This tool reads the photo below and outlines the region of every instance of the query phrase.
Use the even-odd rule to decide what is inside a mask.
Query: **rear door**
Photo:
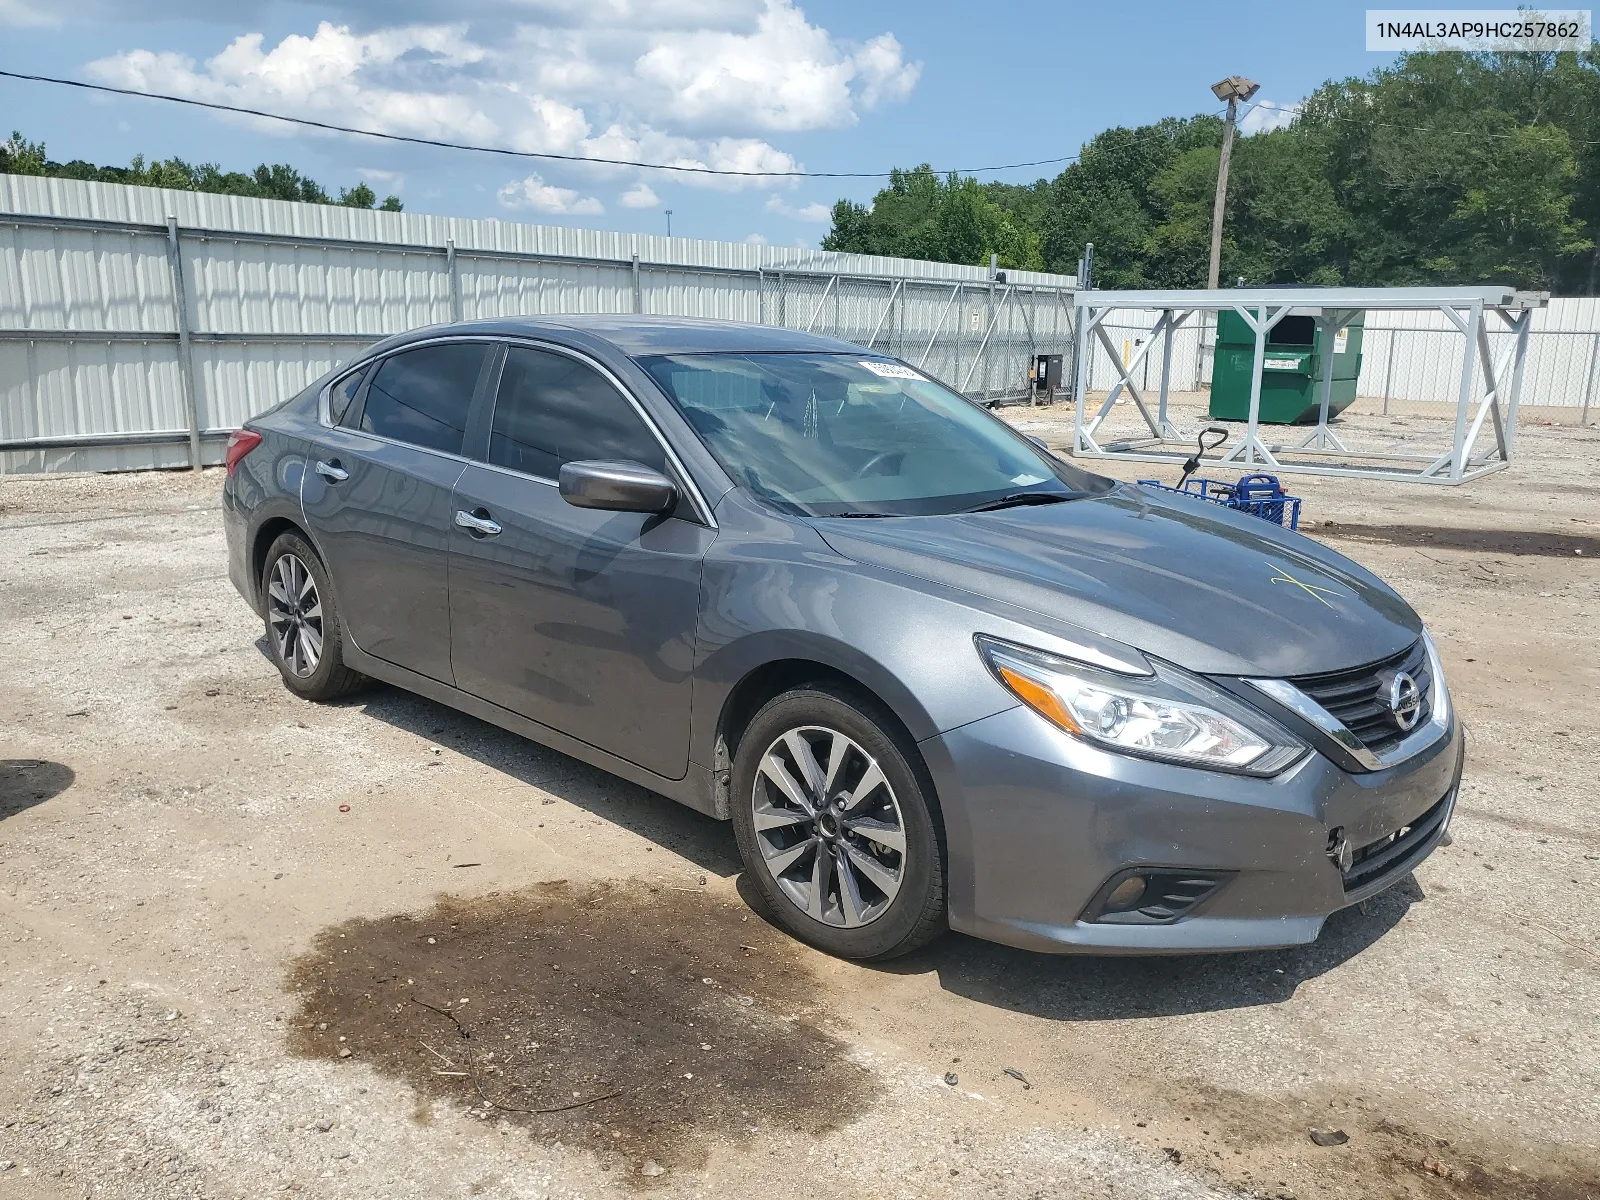
[[[656,435],[618,386],[589,363],[557,350],[514,345],[506,350],[481,461],[469,464],[456,484],[454,509],[471,524],[453,529],[450,581],[452,663],[458,687],[669,778],[682,778],[687,768],[691,679],[702,559],[715,534],[686,500],[677,515],[663,516],[579,509],[561,499],[556,482],[561,463],[586,459],[635,460],[684,482]]]
[[[451,339],[403,350],[380,360],[369,372],[338,425],[323,432],[302,489],[304,511],[330,572],[347,634],[362,651],[440,681],[451,682],[447,555],[451,539],[452,491],[465,465],[462,451],[469,415],[491,345]]]

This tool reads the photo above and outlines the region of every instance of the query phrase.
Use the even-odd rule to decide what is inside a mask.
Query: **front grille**
[[[1370,751],[1381,752],[1400,742],[1410,731],[1399,729],[1387,702],[1388,688],[1395,675],[1402,671],[1412,676],[1421,692],[1422,704],[1414,730],[1426,724],[1430,717],[1433,691],[1428,659],[1423,641],[1419,639],[1409,649],[1376,663],[1342,671],[1290,680],[1294,685],[1347,727]]]
[[[1385,877],[1398,876],[1413,866],[1447,817],[1452,796],[1448,793],[1442,800],[1417,819],[1393,833],[1355,851],[1349,868],[1343,871],[1344,889],[1347,895],[1361,890]]]

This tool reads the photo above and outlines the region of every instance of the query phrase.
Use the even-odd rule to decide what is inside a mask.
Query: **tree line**
[[[260,164],[251,172],[223,171],[217,163],[191,164],[175,156],[163,161],[147,161],[142,154],[135,155],[127,167],[100,166],[80,159],[62,163],[49,159],[44,142],[29,142],[21,132],[13,132],[9,140],[0,144],[0,173],[66,178],[315,203],[398,212],[404,208],[398,196],[390,194],[379,203],[374,190],[364,182],[339,190],[336,197],[314,180],[286,164]]]
[[[1386,286],[1498,283],[1592,296],[1600,280],[1600,42],[1584,53],[1518,54],[1413,53],[1363,78],[1330,81],[1301,103],[1291,125],[1235,140],[1222,246],[1222,281]],[[1003,266],[1073,273],[1086,242],[1095,245],[1095,283],[1105,287],[1202,287],[1205,282],[1223,120],[1214,114],[1102,131],[1057,177],[1019,186],[935,174],[926,166],[896,172],[868,206],[842,199],[834,205],[826,249],[985,265],[995,253]]]

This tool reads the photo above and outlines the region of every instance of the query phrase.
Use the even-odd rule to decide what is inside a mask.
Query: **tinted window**
[[[334,384],[329,393],[329,409],[332,422],[336,425],[342,424],[359,389],[367,370],[363,369],[354,372]]]
[[[562,355],[524,348],[509,349],[495,407],[488,457],[492,464],[554,480],[562,463],[578,460],[628,460],[665,472],[665,456],[662,447],[625,398],[593,369]]]
[[[481,343],[438,344],[396,354],[380,363],[367,392],[359,427],[365,431],[412,444],[454,454],[461,453],[469,409],[486,347]]]

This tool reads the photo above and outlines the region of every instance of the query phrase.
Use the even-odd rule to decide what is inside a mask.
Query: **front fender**
[[[716,766],[716,744],[724,708],[734,689],[754,670],[785,659],[815,662],[851,677],[888,705],[916,741],[1014,706],[1018,701],[987,672],[972,643],[975,632],[1017,637],[1014,623],[978,612],[958,593],[877,568],[863,567],[834,552],[809,524],[764,512],[733,492],[718,509],[720,531],[703,563],[691,724],[690,759],[708,767]]]

